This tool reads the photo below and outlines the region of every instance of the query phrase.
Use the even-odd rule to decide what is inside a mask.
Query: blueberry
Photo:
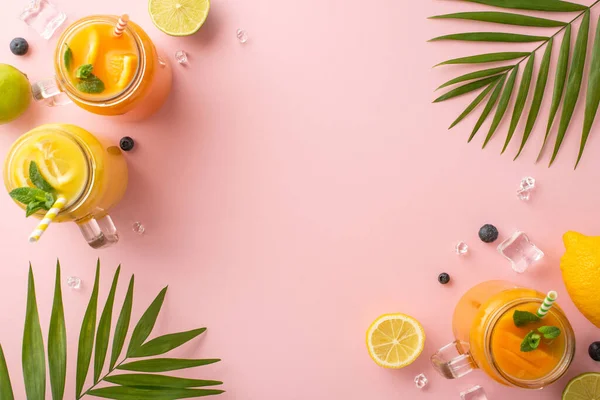
[[[599,341],[595,342],[594,342],[589,346],[588,351],[589,355],[592,359],[596,361],[600,361],[600,342]]]
[[[29,49],[29,45],[27,41],[23,38],[18,37],[12,40],[10,44],[10,49],[12,53],[18,56],[21,56],[26,55]]]
[[[124,151],[131,151],[134,147],[135,143],[133,139],[131,137],[125,136],[120,141],[120,148]]]
[[[441,273],[438,277],[438,282],[444,285],[449,283],[450,281],[450,275],[447,273]]]
[[[479,231],[479,237],[483,242],[487,243],[491,243],[497,240],[498,238],[498,231],[496,227],[492,225],[488,224],[485,224],[487,225],[482,226]]]

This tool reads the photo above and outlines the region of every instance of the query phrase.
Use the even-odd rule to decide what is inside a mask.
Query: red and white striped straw
[[[119,19],[116,26],[115,25],[114,35],[117,37],[123,36],[122,35],[126,28],[129,21],[129,17],[126,13],[119,18]]]

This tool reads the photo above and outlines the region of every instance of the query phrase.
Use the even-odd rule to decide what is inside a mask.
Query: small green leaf
[[[472,140],[482,125],[489,115],[496,103],[506,80],[506,75],[500,79],[500,81],[496,85],[494,90],[491,95],[480,117],[476,123],[470,136],[468,142]]]
[[[140,388],[117,386],[111,386],[98,389],[94,389],[89,392],[90,395],[103,398],[122,400],[167,400],[189,398],[193,398],[216,395],[223,393],[223,390],[205,389],[190,389],[162,388],[158,389]]]
[[[49,210],[54,204],[56,200],[55,196],[51,193],[46,193],[45,196],[44,209]]]
[[[502,52],[498,53],[492,53],[484,54],[473,56],[464,57],[448,60],[438,64],[436,66],[446,65],[463,64],[473,64],[486,63],[511,60],[526,57],[532,54],[529,52]]]
[[[553,39],[551,38],[548,42],[546,48],[541,64],[530,110],[521,144],[518,152],[515,157],[515,161],[518,158],[524,148],[535,125],[541,106],[542,101],[544,97],[548,77],[553,46]]]
[[[76,85],[76,88],[80,91],[84,93],[93,94],[97,94],[102,93],[105,89],[105,85],[99,78],[92,74],[88,79],[79,81]]]
[[[148,357],[163,354],[184,344],[206,331],[206,328],[197,329],[178,333],[164,335],[151,340],[134,351],[132,352],[131,357],[137,358],[142,357]]]
[[[551,326],[543,326],[538,328],[538,331],[542,334],[545,339],[554,339],[561,335],[561,330],[557,327]]]
[[[64,53],[63,58],[64,64],[67,71],[70,71],[72,65],[73,59],[73,53],[70,47],[65,42],[66,49]]]
[[[26,394],[28,400],[45,400],[46,377],[44,345],[37,306],[34,278],[32,269],[30,264],[29,271],[27,301],[25,323],[22,348],[22,363]]]
[[[462,82],[495,75],[502,73],[513,68],[513,66],[506,66],[504,67],[500,67],[482,70],[460,76],[445,83],[436,89],[437,90],[450,86],[454,84]]]
[[[133,302],[134,278],[132,274],[124,301],[115,329],[112,347],[110,365],[110,370],[112,370],[116,364],[122,350],[129,326]]]
[[[459,123],[475,109],[485,98],[494,87],[494,84],[490,84],[487,88],[480,93],[474,100],[463,112],[450,126],[448,129],[451,129]]]
[[[64,392],[66,378],[67,358],[67,344],[66,329],[63,305],[61,286],[61,272],[59,263],[57,260],[55,283],[55,289],[48,336],[48,358],[50,381],[52,396],[53,400],[63,400]]]
[[[14,397],[10,378],[9,373],[4,354],[4,353],[2,348],[0,344],[0,400],[14,400]]]
[[[139,320],[133,331],[127,352],[127,357],[129,357],[141,346],[151,333],[163,303],[168,287],[164,287]]]
[[[117,369],[122,370],[141,372],[163,372],[183,369],[212,364],[221,361],[220,359],[185,359],[163,358],[156,358],[152,359],[149,359],[131,362],[120,365]]]
[[[560,12],[569,12],[582,11],[588,9],[586,6],[565,1],[549,0],[463,0],[465,1],[503,8],[507,8],[528,10],[537,11]]]
[[[523,73],[513,112],[509,129],[502,151],[503,154],[510,142],[513,136],[523,112],[524,108],[529,92],[533,72],[535,53],[532,53],[527,63]]]
[[[578,33],[574,49],[572,64],[568,79],[562,113],[554,149],[549,165],[553,164],[564,139],[567,130],[571,121],[581,88],[585,63],[587,48],[590,23],[590,13],[589,8],[585,13]]]
[[[45,203],[47,199],[45,192],[38,188],[22,187],[13,190],[9,193],[10,197],[19,202],[26,205],[32,202],[40,202]]]
[[[518,14],[499,12],[463,12],[429,17],[432,19],[455,19],[470,20],[518,26],[543,27],[561,27],[568,24],[565,22],[541,18]]]
[[[527,324],[536,322],[540,321],[540,319],[537,315],[530,312],[524,311],[515,310],[513,314],[513,321],[515,325],[515,326],[520,327],[527,325]]]
[[[98,383],[104,364],[106,357],[110,332],[115,294],[116,292],[120,270],[120,265],[115,272],[110,290],[103,311],[99,320],[96,338],[94,361],[94,383]]]
[[[493,77],[489,77],[463,85],[452,90],[437,98],[434,102],[435,103],[441,102],[476,90],[488,85],[500,79],[496,76],[491,76]]]
[[[32,215],[38,211],[42,209],[46,209],[45,204],[40,202],[32,202],[28,204],[27,203],[26,212],[26,217],[28,217]]]
[[[482,147],[485,148],[487,144],[494,134],[503,118],[509,103],[510,99],[512,95],[516,80],[516,77],[518,73],[518,66],[515,66],[513,70],[509,76],[505,87],[500,98],[496,112],[493,119],[488,133],[483,143]]]
[[[590,74],[588,82],[585,113],[583,129],[579,152],[575,167],[579,164],[582,156],[600,104],[600,23],[597,27],[592,53],[592,59],[590,69]]]
[[[37,163],[31,160],[29,167],[29,177],[32,183],[38,188],[46,192],[53,192],[54,188],[47,182],[40,172]]]
[[[487,32],[471,32],[467,33],[463,33],[440,36],[429,40],[431,42],[446,40],[468,41],[479,42],[502,42],[506,43],[525,42],[539,42],[548,40],[550,38],[543,36],[535,36],[509,33]]]
[[[543,143],[537,158],[539,162],[543,153],[554,121],[561,102],[568,70],[571,36],[571,25],[568,25],[565,30],[564,36],[562,42],[559,52],[559,56],[557,64],[554,86],[552,101],[549,114],[549,118]]]
[[[529,352],[534,350],[538,348],[539,345],[541,340],[541,336],[533,331],[530,331],[525,337],[522,342],[520,347],[520,351],[523,352]]]
[[[92,77],[93,65],[91,64],[86,64],[79,67],[78,67],[75,73],[75,76],[79,79],[88,79]]]
[[[164,375],[150,374],[123,374],[105,377],[104,381],[122,386],[137,387],[141,388],[146,387],[159,387],[182,388],[200,387],[221,385],[224,383],[220,381],[209,380],[187,379]]]
[[[96,323],[98,295],[99,286],[100,262],[98,259],[94,284],[91,296],[86,310],[84,316],[79,337],[76,372],[76,397],[80,398],[89,368],[94,344],[94,339]]]

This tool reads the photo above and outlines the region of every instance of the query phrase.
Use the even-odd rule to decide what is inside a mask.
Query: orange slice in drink
[[[94,65],[97,61],[100,44],[100,40],[98,32],[96,30],[92,30],[88,39],[88,45],[83,64],[90,64]]]
[[[133,54],[128,53],[126,54],[113,54],[107,57],[107,71],[113,84],[119,89],[125,89],[131,82],[136,72],[138,61],[137,56]]]

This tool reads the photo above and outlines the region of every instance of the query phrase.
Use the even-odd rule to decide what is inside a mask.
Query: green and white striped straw
[[[537,312],[537,316],[540,318],[544,318],[552,307],[558,296],[557,292],[555,291],[550,291],[547,295]]]

